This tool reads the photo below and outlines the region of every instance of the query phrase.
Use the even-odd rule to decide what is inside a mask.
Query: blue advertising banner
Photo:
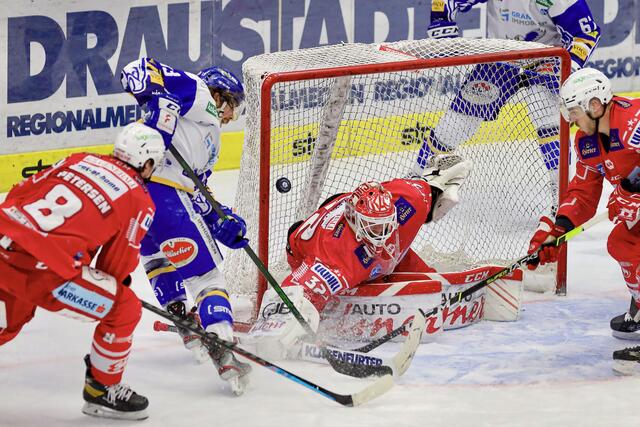
[[[0,30],[0,40],[4,54],[0,56],[0,96],[2,132],[0,154],[15,154],[110,143],[118,128],[140,117],[142,112],[132,99],[121,91],[119,72],[125,64],[145,54],[175,67],[196,72],[200,69],[215,64],[227,67],[239,75],[242,64],[250,56],[270,52],[346,42],[376,43],[406,39],[424,38],[429,21],[430,0],[207,0],[203,1],[167,0],[136,0],[128,2],[76,0],[34,0],[27,2],[14,2],[0,11],[3,24]],[[640,0],[586,0],[602,30],[602,39],[589,65],[600,69],[613,80],[615,91],[631,91],[640,89]],[[476,6],[473,10],[459,17],[464,37],[483,37],[485,30],[485,15],[483,6]],[[240,132],[245,124],[240,119],[230,130]]]

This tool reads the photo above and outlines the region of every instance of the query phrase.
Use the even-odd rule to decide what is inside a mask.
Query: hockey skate
[[[250,365],[239,361],[231,351],[220,346],[212,349],[209,353],[212,361],[218,372],[219,377],[228,382],[234,395],[239,396],[243,394],[249,383],[249,374],[252,369]]]
[[[612,330],[612,336],[620,339],[633,340],[640,340],[640,315],[633,298],[631,298],[630,308],[628,312],[615,317],[610,322],[610,326]]]
[[[134,392],[128,385],[120,383],[109,386],[103,385],[94,378],[91,373],[91,367],[90,356],[86,355],[84,359],[87,367],[83,396],[85,403],[81,411],[87,415],[104,418],[134,420],[142,420],[148,418],[146,409],[149,403],[147,398]]]
[[[613,371],[622,375],[640,375],[640,346],[636,346],[619,350],[613,352]]]
[[[185,348],[191,351],[195,361],[199,364],[205,363],[209,357],[208,355],[208,351],[202,342],[199,336],[186,329],[178,328],[178,333],[182,339]],[[192,321],[194,325],[201,326],[194,306],[188,314],[186,311],[186,307],[183,301],[176,301],[169,304],[166,308],[168,312],[184,319],[188,319]]]

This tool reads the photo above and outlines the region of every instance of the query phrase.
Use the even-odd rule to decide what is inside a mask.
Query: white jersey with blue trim
[[[175,69],[150,58],[141,58],[125,66],[122,72],[122,84],[126,91],[131,93],[142,105],[153,96],[154,91],[167,92],[179,98],[181,102],[180,117],[172,140],[172,144],[197,174],[203,176],[215,165],[219,155],[221,134],[218,113],[215,103],[206,84],[195,74]],[[152,181],[192,191],[195,186],[169,151],[163,166],[154,172]]]
[[[515,40],[532,41],[554,46],[565,47],[571,55],[574,62],[581,67],[586,61],[595,47],[600,36],[599,29],[594,20],[589,9],[584,0],[496,0],[487,2],[487,34],[489,38],[511,39]]]
[[[478,4],[486,3],[487,17],[487,37],[491,38],[538,42],[549,45],[563,47],[568,50],[572,60],[572,69],[583,67],[600,39],[600,29],[595,21],[585,0],[432,0],[431,29],[448,29],[448,36],[446,31],[433,32],[432,37],[450,37],[454,34],[458,34],[458,30],[452,31],[457,14],[467,12]]]

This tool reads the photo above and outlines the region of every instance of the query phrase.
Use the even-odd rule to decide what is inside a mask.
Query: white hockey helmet
[[[155,169],[162,163],[165,155],[165,148],[163,139],[161,135],[157,130],[138,122],[133,122],[124,127],[117,137],[114,146],[114,156],[139,170],[143,167],[147,160],[153,159]]]
[[[596,98],[603,104],[607,104],[613,97],[611,82],[603,73],[598,70],[591,68],[583,68],[574,72],[563,84],[560,90],[561,103],[560,110],[566,121],[571,121],[569,112],[572,108],[579,107],[586,113],[590,113],[589,104],[592,99]]]

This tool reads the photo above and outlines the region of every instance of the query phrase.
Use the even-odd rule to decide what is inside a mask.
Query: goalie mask
[[[398,247],[398,225],[396,208],[392,201],[392,195],[381,184],[374,182],[367,182],[358,186],[345,203],[345,216],[355,235],[357,242],[363,242],[375,253],[380,253],[384,248],[391,257],[395,257]],[[391,237],[395,237],[394,241],[389,242]]]

